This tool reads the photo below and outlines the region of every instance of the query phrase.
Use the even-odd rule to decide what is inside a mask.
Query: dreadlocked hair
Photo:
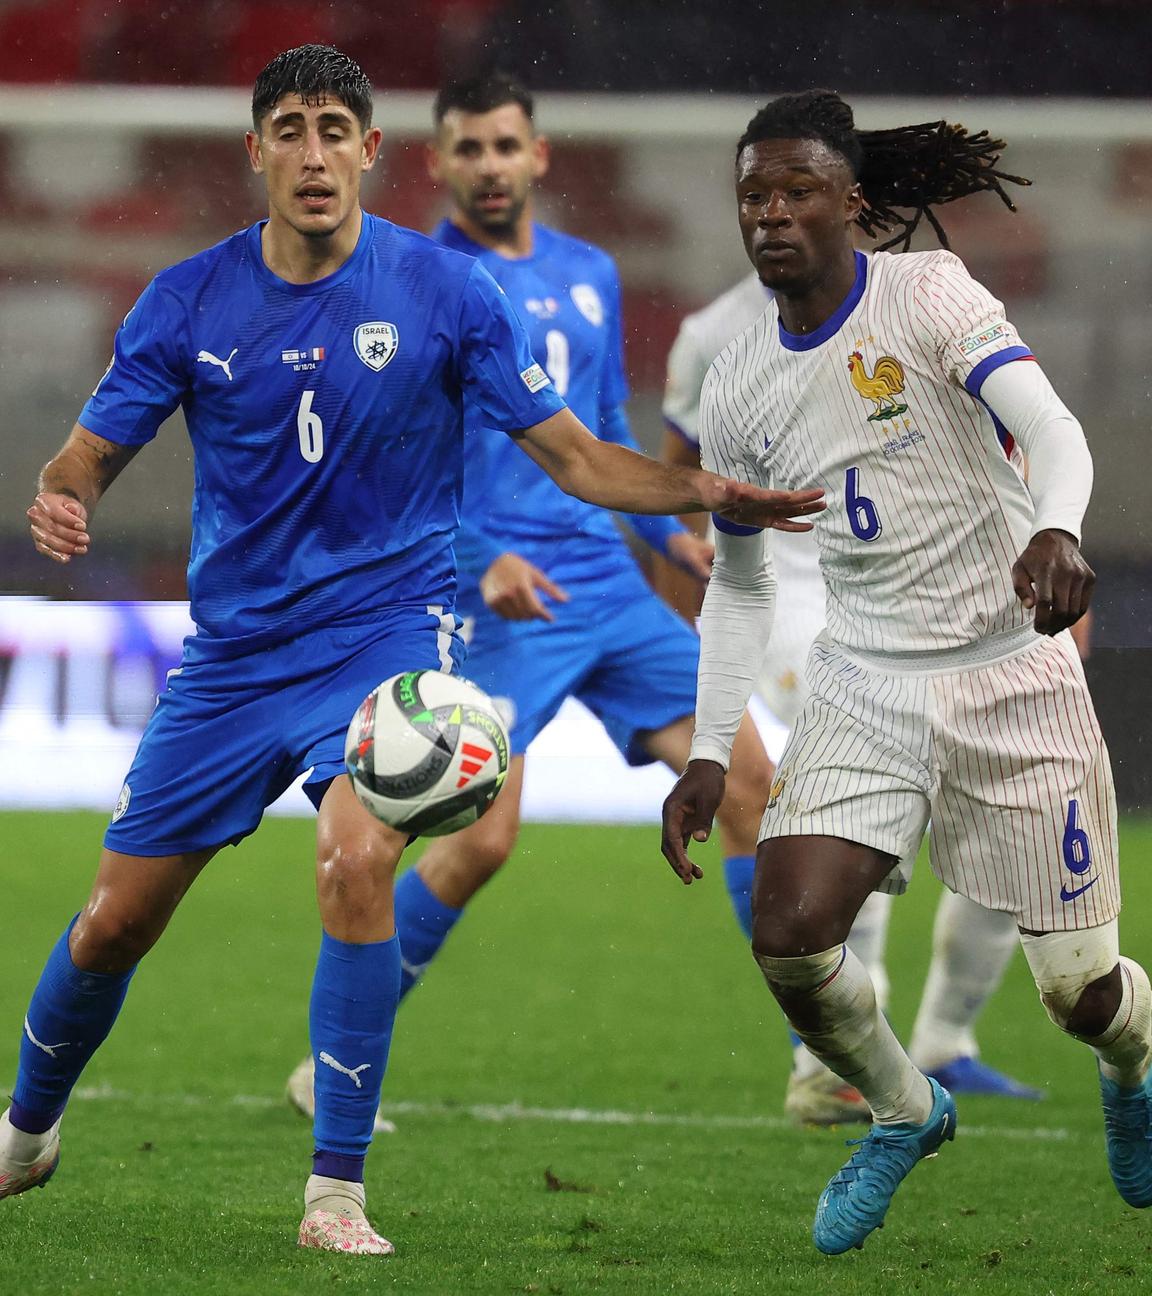
[[[993,191],[1013,213],[1017,209],[1002,184],[1030,185],[1032,181],[997,169],[1005,141],[992,138],[986,130],[971,135],[964,126],[942,120],[882,130],[856,131],[851,107],[832,91],[813,90],[774,99],[755,115],[738,143],[737,156],[750,144],[769,139],[794,138],[818,140],[843,157],[862,186],[863,206],[856,223],[872,238],[895,232],[878,250],[907,250],[922,220],[928,221],[942,247],[949,248],[948,237],[932,208],[984,191]]]

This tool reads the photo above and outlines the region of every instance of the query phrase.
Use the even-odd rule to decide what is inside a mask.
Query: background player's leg
[[[313,1171],[305,1190],[305,1214],[300,1233],[300,1245],[383,1254],[391,1252],[391,1245],[374,1233],[364,1217],[363,1169],[385,1071],[399,995],[400,954],[394,926],[393,877],[407,838],[373,818],[359,803],[347,778],[332,781],[321,803],[317,831],[317,891],[323,929],[310,1006],[310,1032],[316,1073]]]
[[[504,786],[486,814],[473,825],[455,834],[432,840],[416,865],[401,876],[396,886],[396,927],[402,951],[401,998],[408,992],[442,946],[471,898],[502,867],[514,849],[520,826],[520,805],[524,773],[524,755],[512,756]]]
[[[761,816],[771,785],[774,768],[749,717],[745,716],[734,742],[724,801],[717,815],[724,852],[725,881],[735,916],[747,940],[752,939],[752,893]],[[869,1107],[857,1089],[846,1083],[810,1052],[795,1032],[789,1032],[793,1058],[784,1110],[799,1124],[833,1124],[870,1119]],[[651,753],[678,773],[687,761],[694,724],[688,718],[644,737],[644,744]],[[882,959],[889,898],[874,896],[866,902],[857,921],[864,931],[869,964]]]
[[[973,1027],[985,1004],[998,987],[1020,939],[1013,914],[992,911],[959,894],[945,890],[938,907],[933,930],[933,953],[908,1051],[918,1067],[934,1077],[953,1093],[972,1092],[1037,1100],[1044,1096],[1043,1091],[1026,1086],[980,1062]]]
[[[26,1016],[12,1106],[0,1128],[0,1197],[22,1190],[16,1166],[35,1166],[56,1139],[56,1128],[70,1095],[87,1062],[112,1029],[137,963],[158,939],[183,895],[215,851],[159,858],[128,856],[105,849],[88,903],[54,947],[35,990]]]

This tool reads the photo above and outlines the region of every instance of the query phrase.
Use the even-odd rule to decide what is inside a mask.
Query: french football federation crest
[[[854,350],[847,363],[852,384],[859,395],[874,404],[874,412],[868,416],[868,421],[883,421],[891,419],[907,411],[908,406],[898,400],[905,388],[905,373],[900,361],[890,356],[881,356],[876,360],[872,375],[868,375],[862,354],[859,350]]]
[[[601,298],[595,287],[586,283],[573,284],[570,290],[570,295],[573,302],[589,322],[595,326],[603,325],[604,318],[604,310]]]
[[[359,324],[354,331],[354,345],[356,353],[363,363],[376,372],[382,370],[394,357],[398,349],[398,331],[395,325],[389,322],[376,321]]]

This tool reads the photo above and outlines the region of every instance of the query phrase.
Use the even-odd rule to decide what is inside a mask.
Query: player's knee
[[[828,938],[826,925],[798,905],[774,904],[770,906],[757,905],[755,892],[753,898],[752,951],[757,959],[790,959],[807,957],[827,949],[833,942]]]
[[[70,954],[75,965],[86,972],[119,973],[131,969],[149,952],[163,932],[166,919],[130,907],[105,901],[85,909],[78,918],[69,941]]]
[[[386,903],[390,903],[393,880],[403,846],[403,839],[381,825],[373,827],[325,842],[317,857],[317,888],[322,912],[350,915],[376,912]]]
[[[1114,1019],[1119,996],[1119,955],[1117,923],[1113,920],[1101,926],[1080,931],[1022,935],[1021,942],[1046,1012],[1054,1023],[1069,1034],[1090,1038],[1103,1034]]]
[[[467,853],[466,865],[477,883],[481,885],[497,873],[512,853],[518,836],[518,825],[499,822],[478,832]]]

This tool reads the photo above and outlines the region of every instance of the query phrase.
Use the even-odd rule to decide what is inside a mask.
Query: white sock
[[[933,934],[933,957],[912,1034],[909,1053],[919,1067],[928,1071],[962,1056],[977,1056],[978,1049],[972,1028],[989,996],[996,990],[1020,938],[1013,914],[991,911],[958,894],[946,891],[938,905]]]
[[[848,935],[846,943],[863,965],[872,982],[878,1005],[882,1011],[887,1010],[889,995],[889,978],[886,970],[885,955],[887,936],[894,897],[884,892],[873,892],[863,903]]]
[[[1122,995],[1119,1008],[1107,1031],[1097,1038],[1080,1037],[1092,1047],[1100,1062],[1101,1074],[1124,1088],[1137,1089],[1142,1085],[1152,1064],[1152,991],[1147,974],[1140,965],[1122,956],[1118,961],[1121,969]]]
[[[886,893],[874,892],[862,904],[845,943],[863,965],[871,980],[878,1005],[883,1012],[888,1005],[889,980],[885,964],[886,940],[894,897]],[[793,1074],[801,1080],[830,1070],[801,1043],[793,1047]]]
[[[0,1154],[18,1165],[33,1165],[39,1160],[59,1129],[59,1119],[45,1132],[33,1134],[19,1129],[11,1125],[7,1111],[0,1118]]]
[[[353,1219],[365,1219],[366,1192],[362,1183],[311,1174],[307,1180],[304,1195],[304,1206],[306,1215],[319,1210],[341,1214]]]
[[[797,958],[778,958],[757,954],[757,961],[773,993],[788,1000],[807,999],[802,1011],[794,1013],[809,1025],[790,1019],[793,1030],[821,1062],[860,1092],[870,1104],[876,1124],[924,1123],[930,1114],[933,1098],[928,1081],[911,1063],[879,1009],[872,984],[860,960],[842,945],[821,953]]]

